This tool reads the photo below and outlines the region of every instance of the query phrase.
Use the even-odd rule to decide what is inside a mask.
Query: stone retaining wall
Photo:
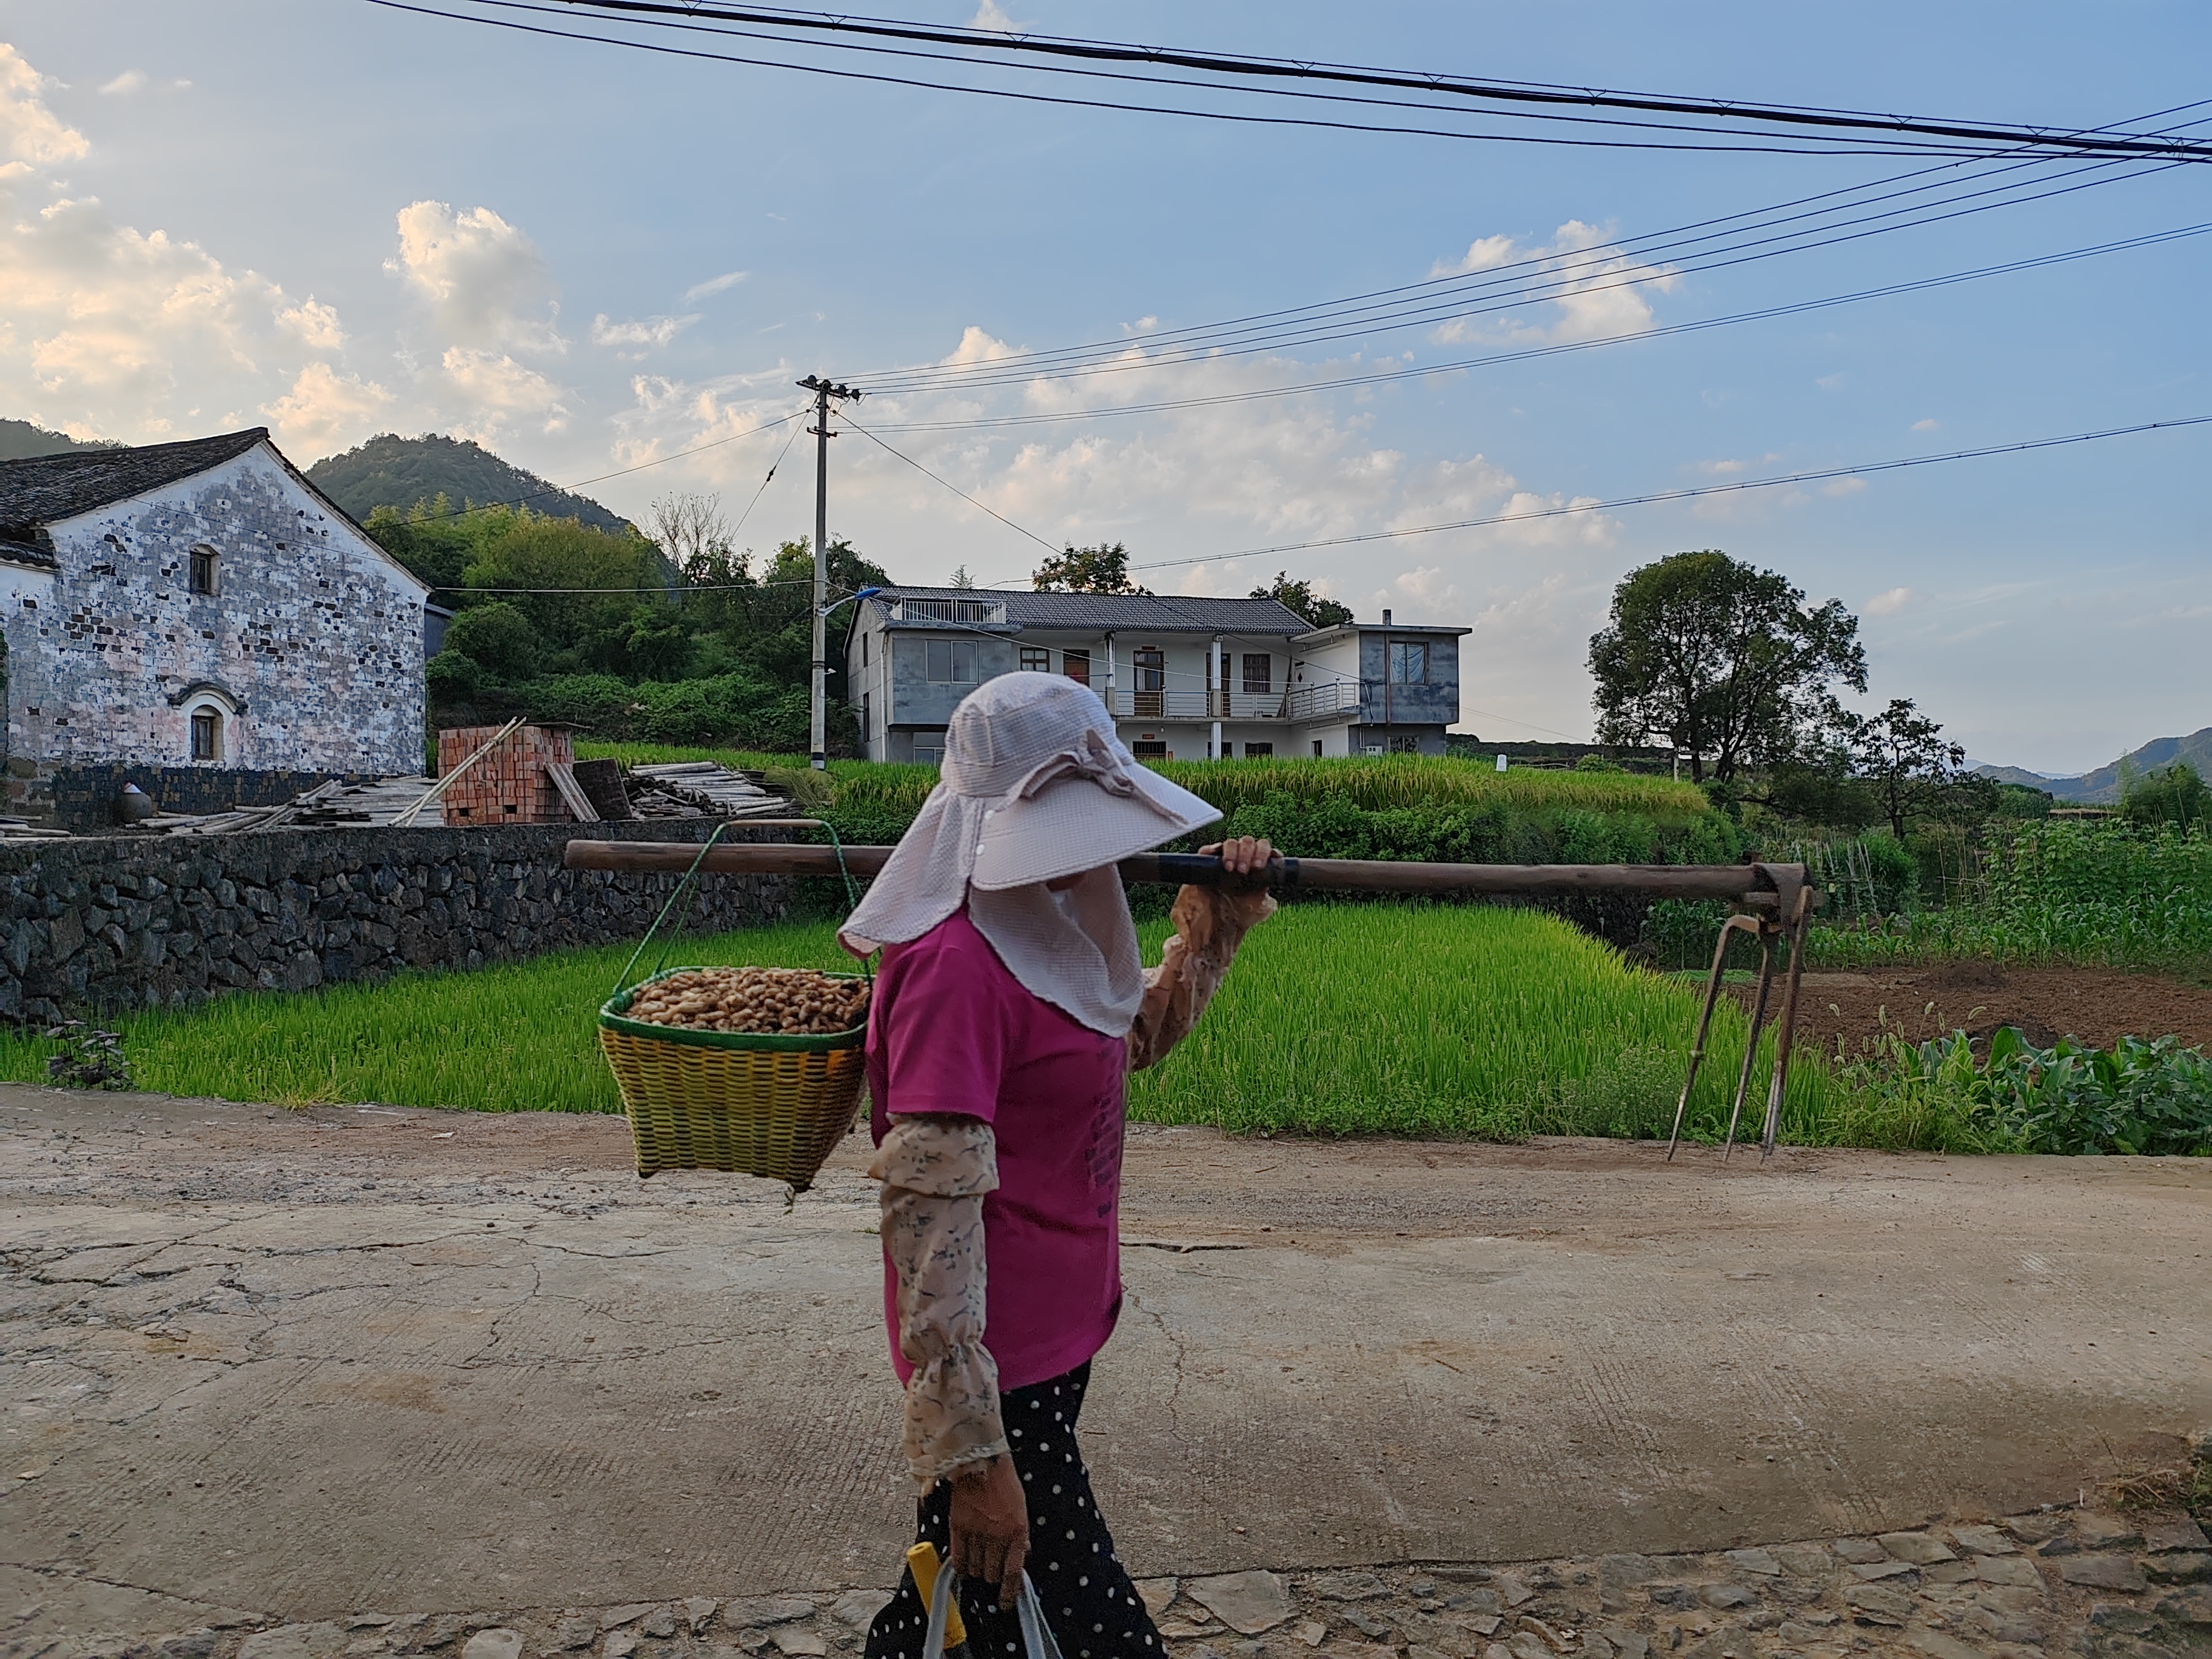
[[[325,830],[213,836],[120,837],[0,848],[0,1017],[32,1022],[151,1006],[182,1006],[236,989],[306,989],[330,982],[380,978],[406,968],[465,967],[528,957],[557,948],[641,938],[680,878],[672,875],[566,870],[560,861],[571,825],[495,829]],[[787,915],[794,887],[789,878],[718,876],[703,878],[691,909],[690,931],[715,931],[777,921]],[[593,838],[702,842],[714,824],[703,820],[589,826]],[[775,832],[732,830],[727,839],[775,839]]]
[[[367,781],[368,775],[325,770],[311,771],[162,765],[117,762],[26,767],[9,798],[12,808],[32,817],[50,817],[58,826],[78,834],[97,834],[117,824],[116,803],[126,782],[137,784],[163,811],[182,815],[209,815],[240,808],[279,805],[332,779],[349,784]]]

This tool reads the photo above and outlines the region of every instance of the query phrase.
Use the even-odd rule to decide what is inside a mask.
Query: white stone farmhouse
[[[423,764],[425,587],[289,463],[262,428],[182,442],[70,453],[0,464],[0,635],[4,635],[7,756],[14,799],[36,805],[40,787],[78,772],[118,788],[125,776],[179,810],[207,810],[331,775],[419,775]]]

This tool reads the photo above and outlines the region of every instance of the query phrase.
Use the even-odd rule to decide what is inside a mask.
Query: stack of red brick
[[[565,727],[525,726],[519,727],[449,787],[442,798],[444,820],[448,826],[567,823],[574,818],[547,769],[550,763],[574,764],[572,732]],[[499,732],[498,726],[440,730],[438,760],[440,776],[447,775]]]

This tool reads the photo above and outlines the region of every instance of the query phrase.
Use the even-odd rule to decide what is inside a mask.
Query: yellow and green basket
[[[687,969],[665,967],[669,947],[647,978],[630,983],[629,974],[677,904],[689,892],[708,850],[720,840],[726,823],[711,836],[623,972],[617,988],[599,1012],[599,1034],[631,1127],[638,1174],[646,1178],[663,1170],[703,1169],[759,1175],[805,1191],[836,1145],[851,1129],[860,1108],[865,1078],[865,1024],[842,1032],[795,1035],[708,1031],[674,1027],[627,1018],[627,1011],[645,987]],[[857,891],[848,872],[848,890],[857,903]]]

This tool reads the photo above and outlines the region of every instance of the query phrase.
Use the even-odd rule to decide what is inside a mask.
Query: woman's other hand
[[[998,1587],[1002,1610],[1016,1607],[1028,1547],[1029,1518],[1020,1480],[1010,1456],[1001,1455],[952,1477],[949,1520],[951,1567],[963,1577]]]
[[[1225,876],[1243,878],[1265,870],[1273,856],[1273,850],[1267,839],[1242,836],[1199,848],[1200,855],[1219,854]]]

